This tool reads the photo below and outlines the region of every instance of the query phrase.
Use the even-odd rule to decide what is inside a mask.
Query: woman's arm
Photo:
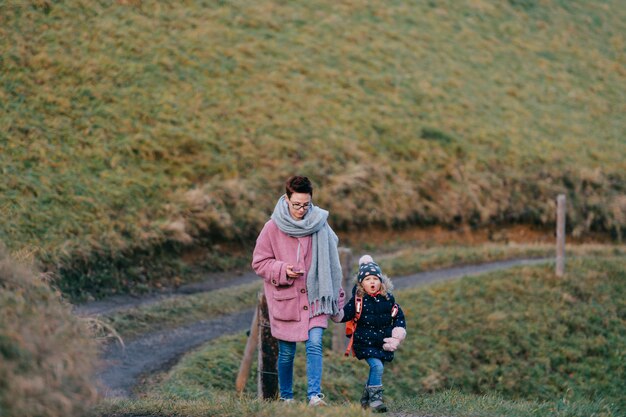
[[[287,270],[290,265],[283,261],[276,259],[274,248],[272,242],[270,226],[270,222],[268,222],[259,234],[253,254],[252,267],[257,275],[261,276],[267,282],[275,286],[286,285],[291,285],[294,279],[287,276]]]

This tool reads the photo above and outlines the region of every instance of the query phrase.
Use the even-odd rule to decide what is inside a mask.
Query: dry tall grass
[[[58,294],[52,291],[34,269],[10,257],[4,249],[0,247],[0,417],[67,417],[84,415],[85,409],[94,403],[97,395],[93,383],[92,376],[97,359],[95,346],[85,325],[72,315],[68,306],[62,303]]]

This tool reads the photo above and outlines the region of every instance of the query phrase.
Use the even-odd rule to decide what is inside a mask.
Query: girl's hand
[[[391,337],[383,339],[385,343],[383,345],[383,350],[393,352],[397,349],[400,343],[400,340],[394,337]]]
[[[392,337],[387,338],[383,339],[385,343],[383,345],[383,350],[394,352],[398,348],[400,344],[406,337],[406,329],[401,327],[394,327],[392,330]]]
[[[343,309],[343,308],[345,304],[346,294],[342,287],[341,289],[340,287],[339,291],[338,306],[340,310]]]
[[[344,316],[344,312],[342,308],[341,308],[337,314],[333,315],[330,316],[330,317],[333,322],[340,323],[342,320]]]
[[[344,313],[343,308],[345,304],[345,301],[346,295],[342,287],[339,290],[338,305],[339,311],[337,314],[333,315],[330,316],[331,320],[337,323],[340,323],[344,316]]]

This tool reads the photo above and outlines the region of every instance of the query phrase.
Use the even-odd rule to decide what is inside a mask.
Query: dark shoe
[[[363,409],[367,409],[369,405],[369,392],[366,385],[363,391],[361,398],[360,397],[360,402]]]
[[[369,396],[369,402],[368,404],[372,411],[376,413],[382,413],[387,412],[387,408],[383,401],[383,390],[382,386],[368,386],[367,389]]]

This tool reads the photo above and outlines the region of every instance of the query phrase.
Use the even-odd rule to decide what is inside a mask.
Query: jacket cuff
[[[276,262],[273,269],[271,274],[270,283],[275,286],[280,286],[291,285],[295,281],[291,278],[287,277],[286,272],[286,263],[282,262]]]

